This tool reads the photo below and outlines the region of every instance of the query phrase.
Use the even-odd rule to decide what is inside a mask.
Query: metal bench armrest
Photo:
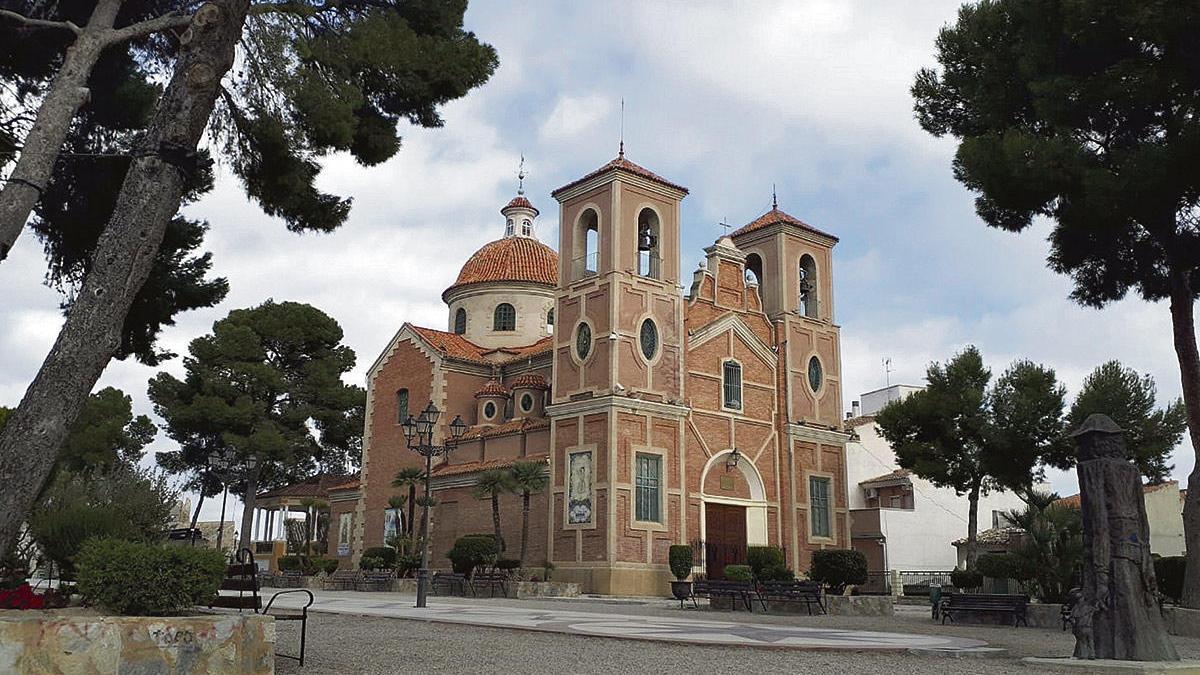
[[[277,592],[273,594],[266,605],[261,612],[263,614],[267,614],[269,611],[275,599],[281,595],[292,593],[306,593],[308,596],[308,602],[300,609],[306,613],[307,609],[312,606],[312,605],[315,600],[314,594],[308,589],[290,589]]]

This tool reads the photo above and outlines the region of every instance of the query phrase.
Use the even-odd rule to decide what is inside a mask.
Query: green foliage
[[[1187,560],[1185,556],[1166,556],[1154,559],[1154,569],[1159,591],[1165,596],[1178,604],[1182,598]]]
[[[951,582],[955,588],[964,591],[977,589],[983,585],[984,575],[976,569],[956,569],[951,572]]]
[[[94,506],[78,502],[74,502],[57,509],[39,511],[28,521],[31,534],[47,558],[56,565],[59,577],[74,579],[76,574],[76,558],[86,541],[92,538],[117,538],[128,539],[136,537],[133,529],[118,510],[107,506]]]
[[[397,559],[397,552],[394,548],[386,547],[371,547],[364,550],[363,556],[377,558],[383,561],[385,567],[394,567]]]
[[[133,416],[131,397],[112,387],[106,387],[89,396],[79,416],[59,453],[59,467],[73,472],[85,472],[97,468],[104,470],[114,467],[118,462],[137,463],[141,459],[144,447],[152,441],[158,429],[146,415]]]
[[[748,546],[747,551],[747,563],[752,569],[756,578],[763,579],[764,570],[768,568],[786,568],[784,552],[779,547],[771,546]]]
[[[298,555],[283,555],[277,561],[277,566],[282,571],[301,571],[304,567],[302,558]]]
[[[756,573],[756,577],[762,581],[791,581],[795,579],[795,572],[782,564],[772,564],[763,567],[760,573]]]
[[[499,505],[499,498],[502,494],[513,491],[515,486],[513,476],[509,471],[502,469],[491,469],[482,472],[478,475],[474,489],[474,495],[478,498],[490,498],[495,540],[499,543],[500,551],[506,550],[506,543],[503,537],[501,523],[501,511]]]
[[[825,549],[813,551],[809,575],[811,579],[828,586],[832,594],[841,595],[847,585],[864,585],[868,579],[868,571],[866,557],[859,551],[848,549]]]
[[[1072,430],[1078,428],[1091,413],[1108,414],[1124,432],[1130,458],[1149,482],[1155,484],[1168,480],[1173,467],[1168,462],[1171,453],[1178,444],[1187,428],[1186,413],[1181,399],[1168,402],[1165,408],[1157,409],[1155,381],[1150,374],[1140,375],[1131,368],[1124,367],[1119,361],[1113,360],[1098,367],[1084,379],[1082,387],[1067,416],[1067,427]],[[1076,459],[1075,452],[1066,452],[1053,463],[1060,468],[1067,469],[1074,467]]]
[[[979,556],[975,569],[985,577],[996,579],[1011,579],[1021,582],[1026,582],[1034,578],[1036,571],[1024,557],[1014,553],[987,553]]]
[[[509,469],[511,490],[519,494],[537,494],[544,490],[549,482],[549,474],[547,466],[544,462],[517,461]]]
[[[693,563],[693,550],[691,546],[687,545],[671,545],[669,549],[669,566],[672,573],[676,579],[681,581],[686,580],[692,571]]]
[[[307,560],[309,568],[308,574],[322,574],[331,575],[336,571],[339,566],[339,559],[333,558],[317,557],[309,557]]]
[[[1034,490],[1026,496],[1027,504],[1024,509],[1011,511],[1005,515],[1008,520],[1025,531],[1024,542],[1009,554],[1013,564],[1012,573],[1025,575],[1026,579],[1016,576],[1010,577],[1023,581],[1030,592],[1044,602],[1058,603],[1065,601],[1071,588],[1077,586],[1083,557],[1082,520],[1079,508],[1055,504],[1058,495]]]
[[[500,547],[494,535],[488,534],[470,534],[460,537],[446,555],[451,562],[454,572],[462,574],[471,574],[477,566],[494,563],[500,552]]]
[[[314,307],[300,303],[268,301],[256,308],[235,310],[214,325],[212,333],[194,339],[189,346],[190,356],[184,360],[184,380],[162,371],[150,381],[149,396],[157,412],[166,422],[168,435],[179,444],[180,450],[157,453],[156,459],[169,473],[205,474],[208,454],[215,450],[230,450],[241,462],[250,457],[258,458],[257,484],[249,487],[251,492],[306,478],[319,471],[338,472],[360,461],[365,393],[360,387],[344,384],[340,378],[355,365],[355,353],[342,343],[343,331],[335,320]],[[247,483],[235,480],[230,491],[245,496]]]
[[[364,555],[360,560],[359,567],[363,570],[391,569],[391,567],[382,558]]]
[[[731,564],[724,567],[723,574],[726,580],[731,581],[748,582],[753,580],[753,571],[749,565]]]
[[[133,615],[170,615],[193,606],[207,603],[217,592],[226,570],[224,553],[213,549],[185,546],[171,546],[106,539],[95,539],[86,543],[77,558],[79,591],[85,598],[120,614]]]
[[[421,554],[417,552],[412,553],[402,554],[397,557],[396,568],[398,577],[407,577],[420,568],[421,560]]]
[[[510,572],[520,568],[522,561],[517,559],[500,558],[495,561],[495,568],[502,571]]]

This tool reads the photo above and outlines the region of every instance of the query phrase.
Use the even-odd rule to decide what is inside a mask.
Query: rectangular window
[[[742,370],[739,364],[732,361],[728,361],[723,364],[723,406],[728,409],[742,410]]]
[[[397,408],[397,423],[401,424],[405,422],[409,416],[408,410],[409,396],[407,388],[403,388],[398,390],[396,394]]]
[[[662,457],[658,455],[643,454],[639,453],[636,457],[635,499],[636,503],[635,520],[645,522],[662,522],[661,509],[661,493]]]
[[[897,509],[902,507],[902,497],[897,495],[889,497],[890,502],[889,506],[892,508],[897,508]]]
[[[831,537],[830,489],[830,479],[821,477],[810,477],[809,485],[810,493],[811,536],[818,537]]]

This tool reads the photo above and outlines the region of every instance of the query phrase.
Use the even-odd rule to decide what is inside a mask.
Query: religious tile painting
[[[568,524],[586,524],[592,522],[592,454],[589,450],[569,453],[568,490]]]

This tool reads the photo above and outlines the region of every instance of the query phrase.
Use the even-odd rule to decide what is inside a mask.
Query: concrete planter
[[[847,616],[894,616],[894,602],[891,596],[833,596],[825,595],[825,601],[827,610],[830,615]]]
[[[0,611],[0,672],[52,674],[99,673],[153,673],[192,674],[228,673],[274,674],[276,636],[274,618],[260,615],[206,615],[179,617],[145,617],[58,615],[35,611]]]
[[[580,593],[580,587],[577,583],[553,581],[535,582],[522,581],[507,583],[507,597],[518,599],[554,597],[578,597]]]

